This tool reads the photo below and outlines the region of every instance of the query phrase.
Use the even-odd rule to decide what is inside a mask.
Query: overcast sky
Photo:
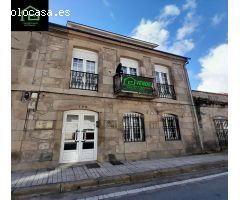
[[[227,0],[157,0],[88,0],[49,0],[49,9],[54,11],[61,10],[70,10],[70,17],[50,17],[50,21],[59,24],[66,25],[67,20],[87,25],[147,41],[159,44],[157,49],[185,56],[191,58],[190,62],[187,67],[192,89],[223,93],[228,92],[227,79],[227,53],[228,43],[227,39],[228,35],[227,25],[228,9]]]

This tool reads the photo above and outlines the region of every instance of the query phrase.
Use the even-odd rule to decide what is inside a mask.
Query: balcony
[[[127,96],[143,98],[155,98],[156,96],[155,92],[154,91],[153,80],[155,79],[151,78],[138,76],[125,74],[116,74],[113,78],[113,86],[114,94],[118,96]]]
[[[157,95],[161,98],[167,98],[176,100],[176,96],[175,91],[173,85],[164,84],[156,83],[156,89]]]
[[[79,71],[75,71],[71,70],[70,87],[72,89],[78,89],[85,90],[98,91],[98,74],[83,72]]]

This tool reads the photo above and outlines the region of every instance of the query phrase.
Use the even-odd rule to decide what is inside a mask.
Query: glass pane
[[[127,67],[123,66],[122,67],[123,73],[126,74],[127,74]]]
[[[160,83],[160,77],[159,74],[160,76],[159,72],[155,72],[155,75],[156,83]]]
[[[168,84],[167,75],[167,73],[161,73],[162,80],[162,84]]]
[[[91,73],[95,73],[95,62],[93,61],[86,61],[86,72]]]
[[[76,150],[77,146],[77,143],[75,142],[71,142],[73,143],[64,143],[64,150]]]
[[[63,139],[68,140],[75,140],[75,136],[76,132],[65,132],[65,138]]]
[[[73,59],[73,67],[72,67],[74,71],[83,71],[83,60],[82,59],[74,58]]]
[[[84,139],[89,140],[93,140],[94,138],[94,132],[86,132],[86,138]]]
[[[227,120],[223,120],[223,127],[224,129],[228,129],[228,121]]]
[[[136,68],[130,68],[130,74],[133,75],[137,75],[137,73]]]
[[[95,121],[95,119],[94,121],[95,117],[90,115],[85,115],[84,117],[84,121],[93,122],[94,124]]]
[[[83,142],[83,144],[82,148],[85,149],[93,149],[94,147],[94,142]]]
[[[65,123],[64,131],[67,132],[75,132],[78,128],[78,123]]]
[[[67,115],[67,122],[78,122],[79,117],[78,119],[79,116],[77,115]]]

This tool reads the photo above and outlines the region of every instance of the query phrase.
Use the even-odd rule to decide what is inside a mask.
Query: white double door
[[[97,160],[97,127],[96,127],[98,119],[98,114],[94,112],[90,111],[82,110],[76,111],[68,111],[64,113],[62,136],[61,150],[60,157],[60,163],[66,163],[75,162],[88,161]]]

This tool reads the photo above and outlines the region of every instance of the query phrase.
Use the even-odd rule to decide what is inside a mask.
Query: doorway
[[[66,163],[77,162],[90,161],[97,160],[97,144],[98,132],[97,127],[98,115],[96,112],[84,110],[75,110],[73,111],[68,111],[64,112],[63,122],[62,137],[60,157],[60,163]]]

